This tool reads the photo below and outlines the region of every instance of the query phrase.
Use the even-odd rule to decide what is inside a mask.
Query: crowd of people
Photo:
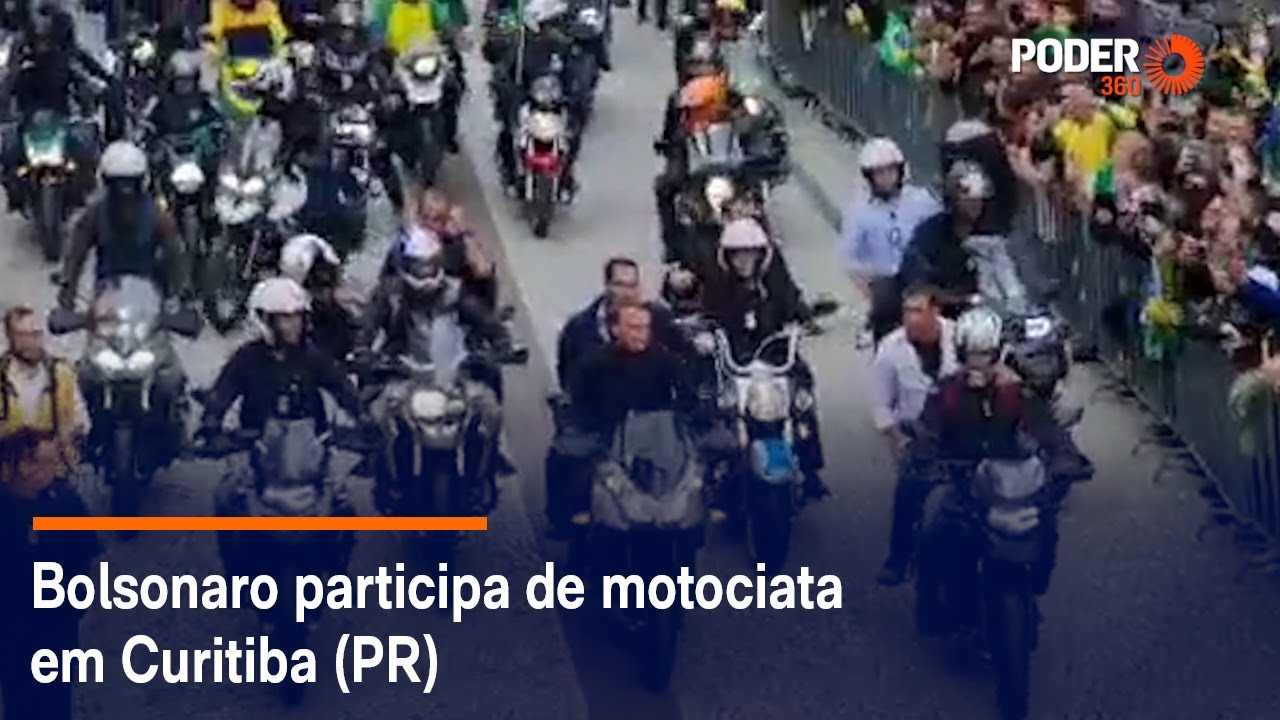
[[[1207,20],[1217,26],[1216,45],[1202,48],[1206,66],[1201,80],[1189,94],[1164,95],[1143,81],[1140,95],[1121,95],[1087,74],[1043,74],[1027,63],[1017,75],[1010,70],[1011,38],[1130,38],[1149,45],[1165,28],[1144,28],[1137,4],[1120,0],[1003,0],[887,2],[860,0],[847,6],[844,18],[854,34],[877,44],[881,61],[906,82],[932,84],[962,108],[962,121],[952,126],[943,144],[965,143],[990,130],[1004,148],[983,162],[1002,200],[1004,220],[1030,210],[1029,190],[1048,198],[1060,217],[1088,220],[1087,242],[1108,246],[1130,291],[1103,312],[1102,323],[1112,337],[1154,362],[1176,362],[1186,342],[1219,342],[1242,373],[1233,402],[1280,381],[1280,361],[1271,360],[1269,344],[1280,306],[1280,111],[1274,99],[1280,75],[1280,45],[1274,12],[1263,6],[1216,5]]]

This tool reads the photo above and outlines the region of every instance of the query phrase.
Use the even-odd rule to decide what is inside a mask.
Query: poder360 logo
[[[1147,87],[1168,95],[1180,95],[1188,92],[1196,86],[1204,74],[1205,62],[1201,49],[1188,37],[1174,34],[1166,36],[1147,47],[1142,57],[1143,68],[1140,76],[1137,61],[1142,48],[1137,41],[1125,39],[1043,39],[1039,41],[1019,38],[1012,40],[1011,72],[1020,73],[1025,62],[1034,60],[1035,67],[1042,73],[1092,73],[1099,81],[1098,92],[1105,96],[1134,96],[1142,94],[1144,78]]]

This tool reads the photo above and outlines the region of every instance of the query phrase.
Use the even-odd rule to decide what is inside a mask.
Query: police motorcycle
[[[565,163],[570,149],[568,100],[557,73],[548,73],[535,79],[530,88],[526,101],[519,110],[514,138],[516,145],[517,187],[521,189],[525,212],[534,236],[546,238],[560,195]]]
[[[472,486],[479,487],[478,505],[487,513],[497,506],[498,496],[495,461],[496,433],[481,426],[485,420],[472,412],[472,398],[489,389],[486,369],[502,363],[524,364],[528,353],[502,357],[470,341],[453,317],[443,316],[415,321],[405,354],[368,365],[354,364],[362,385],[368,401],[384,403],[380,446],[371,458],[378,478],[378,506],[385,514],[403,516],[455,516],[473,513],[469,492]],[[429,560],[450,561],[458,539],[458,533],[417,531],[409,539],[411,546]]]
[[[717,328],[714,334],[720,410],[724,413],[736,436],[737,458],[733,465],[713,468],[711,477],[716,484],[717,502],[732,516],[745,520],[749,554],[770,573],[779,572],[789,552],[792,519],[804,500],[803,478],[795,450],[796,441],[805,439],[815,430],[797,415],[811,412],[817,403],[812,392],[795,384],[792,374],[798,359],[802,327],[793,325],[763,339],[746,363],[736,362],[727,334]],[[814,316],[830,315],[838,308],[834,302],[825,300],[814,303]],[[779,347],[782,351],[780,362],[775,361]]]
[[[248,451],[248,462],[231,463],[218,489],[215,504],[218,516],[280,518],[353,516],[354,512],[345,481],[335,477],[331,467],[335,449],[363,452],[368,446],[351,428],[333,427],[324,433],[317,430],[314,419],[290,413],[290,401],[283,401],[285,409],[269,420],[261,431],[227,430],[192,450],[197,457],[225,458]],[[290,657],[294,651],[307,648],[309,635],[319,621],[314,614],[302,623],[294,617],[296,577],[314,575],[324,578],[346,572],[355,539],[352,531],[315,531],[275,530],[257,532],[220,531],[218,538],[220,555],[227,574],[274,577],[281,596],[271,608],[258,612],[261,629],[275,647]],[[280,684],[281,699],[290,707],[302,701],[306,686],[287,680]]]
[[[421,187],[434,187],[445,153],[445,143],[443,119],[446,85],[457,68],[453,67],[445,48],[437,43],[412,47],[397,60],[394,72],[396,83],[404,98],[405,110],[413,125],[413,142],[405,144],[413,149],[410,157],[416,158],[415,166],[406,169],[414,174]],[[392,132],[405,132],[401,129]]]
[[[210,252],[198,268],[198,288],[207,317],[218,331],[225,334],[237,325],[247,312],[246,304],[250,291],[263,272],[276,266],[278,252],[285,239],[291,235],[289,222],[305,203],[307,195],[306,178],[294,168],[284,166],[281,155],[282,135],[278,123],[256,116],[233,143],[221,169],[214,197],[214,211],[223,230],[211,242]]]
[[[940,482],[928,497],[917,551],[916,618],[922,630],[934,634],[956,629],[977,640],[978,647],[990,655],[996,677],[997,703],[1002,720],[1025,720],[1028,716],[1030,659],[1037,646],[1040,618],[1035,599],[1046,585],[1056,546],[1058,498],[1041,456],[1028,450],[1022,459],[987,459],[978,463],[933,459]]]
[[[142,488],[150,484],[153,474],[174,459],[180,440],[169,443],[163,440],[184,424],[185,403],[179,386],[167,406],[158,405],[156,393],[161,371],[177,369],[179,361],[170,340],[170,332],[189,338],[197,337],[202,325],[199,315],[192,310],[167,311],[155,283],[141,276],[123,276],[102,287],[87,313],[59,308],[51,312],[47,323],[51,333],[59,336],[86,329],[90,335],[80,373],[81,381],[89,380],[94,391],[85,393],[95,409],[93,433],[101,450],[101,467],[106,485],[112,489],[112,514],[132,516],[137,513]]]
[[[596,464],[591,480],[589,524],[570,546],[577,562],[589,568],[588,577],[616,575],[643,577],[646,586],[656,576],[675,577],[684,566],[694,572],[697,550],[703,545],[708,508],[705,465],[698,450],[695,435],[684,418],[671,411],[630,413],[615,431],[605,455]],[[616,611],[623,627],[628,630],[634,646],[643,685],[652,692],[661,693],[669,686],[684,617],[679,601],[662,610],[645,600],[638,605],[629,597],[630,607]]]

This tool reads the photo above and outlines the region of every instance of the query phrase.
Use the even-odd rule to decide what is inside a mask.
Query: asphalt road
[[[551,387],[554,337],[565,317],[598,291],[603,260],[619,253],[640,258],[655,282],[658,247],[649,183],[658,166],[649,148],[671,80],[668,46],[652,28],[633,29],[630,14],[618,13],[614,73],[605,78],[581,161],[581,196],[553,225],[551,239],[536,240],[498,187],[490,158],[493,134],[479,57],[471,58],[472,93],[464,113],[465,154],[450,161],[444,181],[500,255],[508,300],[519,304],[521,329],[536,352],[528,367],[508,370],[507,443],[521,474],[507,481],[488,533],[468,537],[453,568],[475,574],[506,573],[516,591],[512,611],[469,614],[459,626],[432,612],[327,614],[313,638],[320,653],[320,680],[297,711],[284,712],[270,689],[260,686],[134,686],[109,667],[106,684],[76,690],[82,718],[94,718],[439,718],[759,719],[817,717],[968,720],[994,717],[991,677],[981,666],[955,659],[943,645],[915,636],[909,588],[880,589],[872,579],[885,552],[892,482],[886,453],[870,424],[865,402],[868,356],[854,348],[852,329],[840,321],[804,350],[815,368],[834,497],[797,517],[788,570],[840,575],[844,587],[842,611],[694,611],[687,619],[671,691],[657,698],[640,690],[631,660],[608,623],[587,609],[557,613],[521,610],[520,587],[545,560],[563,560],[563,547],[544,540],[542,457],[551,429],[541,398]],[[1132,452],[1145,420],[1124,401],[1094,391],[1098,378],[1084,368],[1072,378],[1072,390],[1091,403],[1078,437],[1100,469],[1094,481],[1076,488],[1067,506],[1054,584],[1044,601],[1041,645],[1033,660],[1032,717],[1070,720],[1163,718],[1185,720],[1275,717],[1280,706],[1280,594],[1272,580],[1237,574],[1246,559],[1223,530],[1195,535],[1207,516],[1195,479],[1150,482],[1158,455]],[[335,687],[326,653],[341,632],[396,634],[435,633],[442,665],[435,692],[425,697],[417,687],[369,684],[344,697]],[[249,611],[131,613],[89,611],[81,642],[112,654],[134,633],[151,633],[170,647],[208,647],[212,636],[239,637],[257,632]],[[845,293],[830,230],[797,187],[778,191],[771,212],[783,236],[788,260],[809,290]],[[111,539],[108,558],[120,572],[205,574],[220,570],[212,535],[157,533],[120,544]],[[52,293],[24,220],[2,218],[0,303],[52,304]],[[183,463],[156,481],[143,510],[155,514],[209,513],[217,463]],[[700,572],[726,576],[755,571],[741,543],[714,530],[698,560]],[[236,342],[207,334],[180,349],[193,381],[204,385]],[[398,537],[366,534],[359,537],[352,573],[402,560]],[[375,240],[352,273],[367,280],[383,243]],[[370,511],[367,484],[353,480],[363,512]],[[99,509],[105,499],[91,482],[85,490]],[[58,343],[68,354],[78,350],[79,339]]]

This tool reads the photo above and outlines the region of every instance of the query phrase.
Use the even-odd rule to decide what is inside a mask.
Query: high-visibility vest
[[[10,356],[0,357],[0,441],[24,429],[46,432],[65,438],[67,433],[71,432],[76,422],[76,374],[72,365],[60,360],[49,360],[44,367],[49,374],[49,380],[33,417],[29,417],[9,377],[10,366],[13,361]],[[6,463],[0,463],[0,475],[8,472]],[[78,462],[77,458],[68,455],[67,460],[69,465]],[[0,476],[1,481],[8,479]]]

